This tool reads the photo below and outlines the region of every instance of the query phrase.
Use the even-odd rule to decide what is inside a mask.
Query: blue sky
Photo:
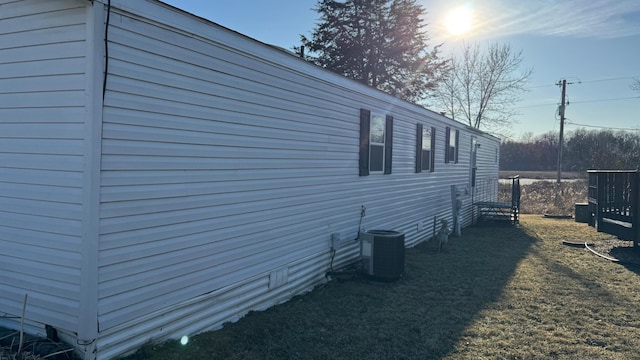
[[[565,129],[570,132],[585,125],[588,130],[600,127],[635,129],[640,130],[640,93],[630,89],[633,77],[640,77],[640,0],[546,0],[526,1],[504,0],[465,1],[449,0],[418,0],[427,11],[426,22],[432,45],[444,42],[444,54],[457,51],[463,42],[485,44],[489,42],[509,42],[514,50],[523,50],[523,67],[533,67],[534,71],[529,86],[529,90],[515,107],[519,113],[511,129],[512,138],[518,139],[522,134],[530,132],[536,135],[560,129],[556,111],[561,95],[560,87],[553,85],[561,79],[574,83],[567,87],[568,106],[566,112],[567,123]],[[162,0],[167,3],[263,42],[289,49],[298,44],[300,34],[309,35],[319,17],[313,10],[317,0],[276,0],[268,1],[246,0],[221,1],[187,0]],[[473,10],[473,25],[471,31],[463,35],[454,37],[447,32],[444,23],[449,12],[459,6],[467,6]]]

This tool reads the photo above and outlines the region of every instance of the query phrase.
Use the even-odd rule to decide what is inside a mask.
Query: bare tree
[[[640,92],[640,78],[634,78],[633,82],[631,86],[631,89],[636,91]]]
[[[519,72],[523,58],[522,51],[514,52],[509,44],[501,44],[493,43],[483,52],[478,45],[464,45],[461,54],[452,56],[449,62],[448,78],[440,83],[437,94],[437,100],[455,120],[467,123],[472,127],[494,132],[508,128],[517,112],[512,106],[520,100],[520,95],[526,91],[525,87],[533,71],[530,67]]]

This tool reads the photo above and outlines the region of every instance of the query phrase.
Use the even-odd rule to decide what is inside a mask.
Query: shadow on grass
[[[199,335],[193,338],[187,347],[181,347],[173,341],[160,347],[146,347],[129,359],[209,359],[213,358],[242,359],[438,359],[454,351],[455,344],[480,311],[490,303],[497,300],[519,263],[528,253],[536,240],[517,227],[476,227],[464,229],[462,238],[452,238],[443,252],[438,253],[435,242],[421,244],[406,253],[405,275],[395,283],[380,283],[361,278],[349,280],[335,280],[305,295],[296,297],[288,302],[261,312],[252,312],[236,323],[226,325],[220,330]]]
[[[620,264],[629,270],[639,275],[640,275],[640,250],[632,247],[623,246],[619,246],[611,249],[609,254],[615,258],[618,259]]]

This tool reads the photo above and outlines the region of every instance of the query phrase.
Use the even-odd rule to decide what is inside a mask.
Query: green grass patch
[[[640,344],[640,281],[635,271],[597,257],[584,249],[562,245],[562,240],[607,241],[610,237],[571,220],[554,220],[525,214],[519,226],[475,227],[464,229],[462,238],[452,238],[443,253],[438,253],[436,243],[424,243],[407,251],[405,275],[395,283],[381,283],[361,278],[332,281],[290,301],[261,312],[252,312],[237,322],[225,324],[222,329],[194,336],[185,347],[174,341],[146,346],[128,359],[490,359],[626,359],[636,357]]]

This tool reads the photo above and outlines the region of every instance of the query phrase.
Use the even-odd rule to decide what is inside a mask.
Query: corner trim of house
[[[102,90],[102,84],[104,73],[105,6],[99,2],[86,4],[86,82],[85,91],[86,105],[84,130],[83,191],[82,243],[81,278],[79,320],[77,334],[79,341],[89,343],[95,341],[98,335],[98,259],[99,225],[100,181],[103,105]]]

